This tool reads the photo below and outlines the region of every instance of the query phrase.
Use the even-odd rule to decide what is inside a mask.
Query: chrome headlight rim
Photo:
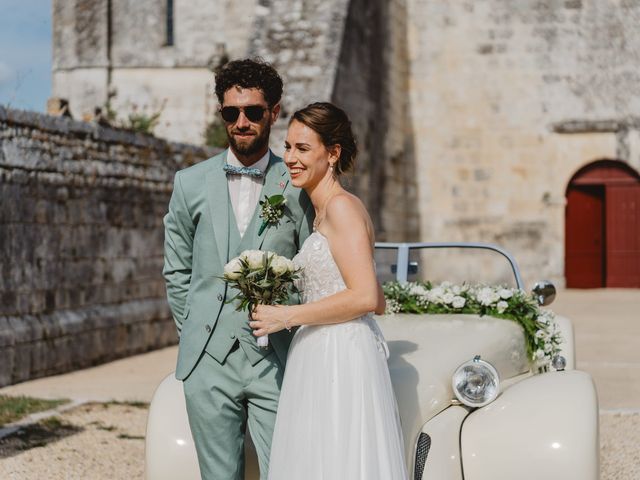
[[[500,392],[500,378],[497,369],[489,362],[482,360],[480,355],[476,355],[474,358],[459,365],[452,376],[452,389],[458,401],[464,405],[473,408],[479,408],[487,405],[494,401],[498,396]],[[469,367],[484,372],[486,377],[490,380],[489,383],[494,382],[496,386],[480,401],[474,400],[464,395],[461,391],[462,384],[460,382],[460,378],[459,374]]]

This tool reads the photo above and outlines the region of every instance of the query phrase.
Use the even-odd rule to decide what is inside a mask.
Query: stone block
[[[0,315],[10,315],[18,313],[18,295],[15,291],[11,290],[6,290],[0,293],[0,299],[1,297],[0,306]]]
[[[74,343],[74,338],[70,336],[62,336],[52,340],[52,341],[47,342],[47,350],[50,354],[50,361],[47,373],[49,375],[56,373],[71,371],[74,368],[71,353],[72,352],[71,348]]]
[[[15,316],[7,317],[9,325],[13,333],[16,345],[36,342],[43,340],[43,328],[36,316],[30,315],[23,315],[21,316]]]
[[[32,344],[28,343],[17,343],[13,348],[13,368],[11,374],[11,383],[16,383],[28,380],[32,378],[31,371],[31,354]]]
[[[15,345],[16,341],[16,336],[8,317],[4,316],[0,316],[0,349],[4,350]]]
[[[0,362],[0,387],[12,384],[13,382],[13,371],[15,363],[15,346],[7,346],[2,348],[2,362]]]

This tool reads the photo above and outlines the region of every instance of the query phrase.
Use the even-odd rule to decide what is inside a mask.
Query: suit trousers
[[[247,423],[257,452],[261,480],[267,480],[270,449],[284,370],[273,351],[253,367],[242,348],[234,347],[222,364],[205,352],[194,369],[183,382],[189,423],[196,447],[202,480],[244,480],[244,439]]]

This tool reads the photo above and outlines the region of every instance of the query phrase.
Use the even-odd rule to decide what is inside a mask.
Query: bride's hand
[[[248,323],[253,330],[253,334],[258,337],[268,334],[274,333],[289,327],[286,321],[287,310],[291,307],[280,305],[273,306],[267,305],[256,305],[251,314],[251,321]]]

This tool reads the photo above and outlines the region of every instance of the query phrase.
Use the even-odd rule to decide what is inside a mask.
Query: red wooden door
[[[604,190],[603,186],[587,185],[571,185],[567,193],[565,251],[565,271],[567,288],[598,288],[604,286],[604,210]]]
[[[606,241],[607,245],[606,260],[606,287],[640,287],[640,183],[636,182],[636,184],[606,185]]]

